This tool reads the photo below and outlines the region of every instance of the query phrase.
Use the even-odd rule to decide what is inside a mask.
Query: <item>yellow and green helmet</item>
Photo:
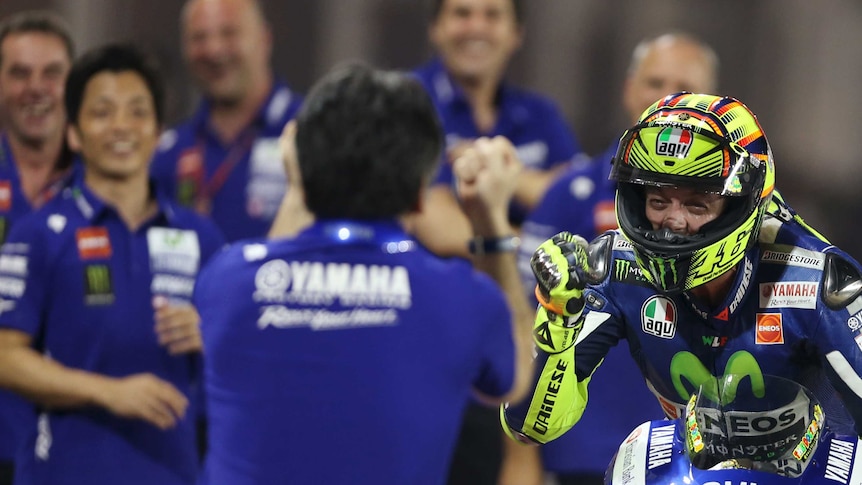
[[[734,267],[756,241],[764,215],[772,196],[774,185],[774,165],[769,144],[754,114],[735,98],[683,92],[669,95],[652,104],[641,116],[636,125],[624,133],[613,161],[611,178],[617,181],[616,212],[620,230],[633,246],[638,265],[657,289],[667,293],[685,291],[711,281]],[[727,203],[721,215],[701,228],[697,234],[684,235],[654,229],[646,217],[644,186],[664,186],[683,187],[727,197]]]

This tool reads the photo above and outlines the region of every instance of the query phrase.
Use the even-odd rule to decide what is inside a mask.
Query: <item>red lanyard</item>
[[[225,157],[219,164],[212,176],[209,180],[205,180],[205,173],[202,174],[201,183],[195,197],[195,207],[198,212],[208,215],[210,214],[212,201],[220,191],[234,169],[239,163],[250,151],[256,136],[256,130],[249,129],[244,132],[238,142],[234,144]],[[201,157],[205,159],[205,145],[202,140],[198,140],[197,149]]]

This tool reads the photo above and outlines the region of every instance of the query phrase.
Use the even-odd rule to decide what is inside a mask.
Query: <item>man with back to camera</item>
[[[624,338],[647,383],[669,418],[678,418],[691,393],[701,384],[729,374],[749,376],[749,384],[763,375],[777,375],[805,384],[819,397],[834,432],[856,434],[862,429],[862,393],[859,386],[862,361],[859,326],[850,324],[862,309],[860,265],[805,223],[774,190],[775,170],[772,151],[754,114],[735,98],[677,92],[662,98],[650,106],[620,140],[611,175],[617,183],[616,211],[621,229],[604,233],[591,243],[565,232],[540,245],[531,263],[538,280],[537,294],[542,304],[536,315],[534,334],[539,351],[536,389],[546,389],[553,368],[567,368],[552,408],[539,411],[540,397],[505,408],[505,427],[521,440],[543,443],[559,437],[581,418],[591,375],[611,347]],[[640,270],[621,280],[613,276],[617,261],[624,261]],[[779,465],[790,473],[805,457]]]
[[[193,389],[199,384],[201,340],[198,314],[190,303],[197,270],[224,242],[214,223],[169,201],[149,183],[148,166],[159,137],[163,114],[161,78],[148,59],[132,46],[110,45],[87,52],[73,64],[66,82],[64,100],[70,123],[67,133],[70,147],[79,154],[82,168],[55,198],[14,225],[0,257],[0,295],[6,303],[0,318],[0,386],[18,393],[39,405],[38,427],[31,428],[15,468],[16,485],[139,484],[191,485],[197,482],[198,463],[193,420],[185,416],[187,407],[195,407]]]
[[[487,405],[508,397],[517,401],[531,374],[530,312],[517,275],[514,252],[517,241],[507,217],[508,203],[521,167],[513,148],[504,138],[480,139],[455,162],[459,194],[476,236],[472,241],[474,265],[488,274],[478,273],[462,258],[440,259],[420,245],[399,226],[404,216],[421,209],[422,194],[438,165],[442,136],[430,99],[420,84],[410,76],[354,65],[334,70],[314,86],[296,120],[284,132],[286,162],[293,193],[303,191],[303,200],[316,221],[292,238],[251,241],[231,246],[204,269],[194,297],[203,321],[210,443],[202,483],[246,484],[299,483],[365,483],[444,484],[462,413],[474,390]],[[329,457],[338,457],[338,463],[320,464]]]
[[[159,184],[182,204],[214,219],[229,241],[265,235],[272,223],[286,187],[284,170],[280,159],[277,140],[286,122],[294,116],[302,99],[283,83],[275,79],[270,63],[272,51],[272,36],[258,0],[187,0],[182,12],[183,52],[190,71],[205,95],[198,108],[190,119],[164,134],[152,164],[152,174]]]
[[[655,400],[642,384],[642,376],[621,345],[610,350],[598,372],[599,379],[590,388],[591,402],[579,424],[566,434],[541,448],[544,469],[554,473],[560,485],[601,485],[606,467],[621,442],[636,425],[662,415],[660,406],[650,404]],[[519,269],[526,286],[531,292],[536,282],[529,265],[534,250],[545,240],[562,231],[567,231],[591,240],[606,231],[617,228],[614,207],[616,183],[609,179],[611,165],[618,143],[614,142],[606,151],[586,164],[574,166],[551,185],[543,199],[522,226],[522,246],[519,252]],[[689,33],[670,32],[640,41],[633,52],[622,94],[623,105],[632,122],[657,99],[667,94],[681,91],[714,92],[718,81],[718,57],[710,47]],[[628,278],[638,269],[629,265],[627,275],[615,274],[615,278]],[[624,399],[619,399],[619,389],[626,389]],[[621,262],[618,270],[623,271],[627,264]]]
[[[0,244],[4,241],[11,227],[22,217],[49,200],[61,187],[70,171],[71,159],[64,142],[66,118],[62,100],[65,80],[74,55],[74,47],[68,28],[60,18],[48,11],[25,11],[6,17],[0,24],[0,112],[4,129],[0,137]],[[23,440],[23,434],[36,424],[32,406],[19,397],[5,391],[0,391],[0,484],[10,484],[12,479],[15,451]]]

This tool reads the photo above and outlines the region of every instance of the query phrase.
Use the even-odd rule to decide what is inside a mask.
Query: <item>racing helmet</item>
[[[774,190],[774,165],[769,144],[754,114],[736,98],[681,92],[666,96],[648,107],[635,125],[623,134],[612,162],[611,178],[617,182],[616,203],[617,221],[621,231],[633,247],[638,266],[655,287],[666,294],[686,291],[710,281],[732,269],[757,240],[761,224]],[[646,216],[645,186],[664,187],[683,187],[723,196],[727,200],[723,212],[692,235],[678,234],[666,229],[655,230]]]

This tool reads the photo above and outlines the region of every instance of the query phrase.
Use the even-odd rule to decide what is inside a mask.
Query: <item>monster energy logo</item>
[[[618,281],[624,281],[628,275],[631,267],[631,262],[627,260],[615,260],[615,279]]]
[[[649,269],[656,284],[665,290],[672,289],[676,287],[679,281],[679,277],[677,273],[676,262],[675,258],[666,259],[660,258],[651,258],[649,261]]]
[[[642,270],[638,267],[633,265],[632,261],[619,259],[615,260],[613,280],[616,281],[644,286],[650,286],[649,282],[643,274]]]
[[[761,398],[765,393],[763,374],[755,358],[748,351],[738,351],[731,355],[725,366],[724,376],[720,378],[714,377],[695,355],[686,351],[676,353],[672,359],[670,365],[671,380],[677,393],[684,401],[689,399],[691,392],[703,387],[703,394],[714,402],[726,404],[733,402],[736,396],[736,390],[743,377],[749,377],[754,395]],[[718,385],[719,379],[725,384],[720,391]],[[684,380],[692,387],[690,392]],[[737,377],[732,379],[724,379],[732,375]]]
[[[113,303],[114,299],[110,269],[107,265],[90,265],[85,268],[85,303],[88,305],[107,305]]]

